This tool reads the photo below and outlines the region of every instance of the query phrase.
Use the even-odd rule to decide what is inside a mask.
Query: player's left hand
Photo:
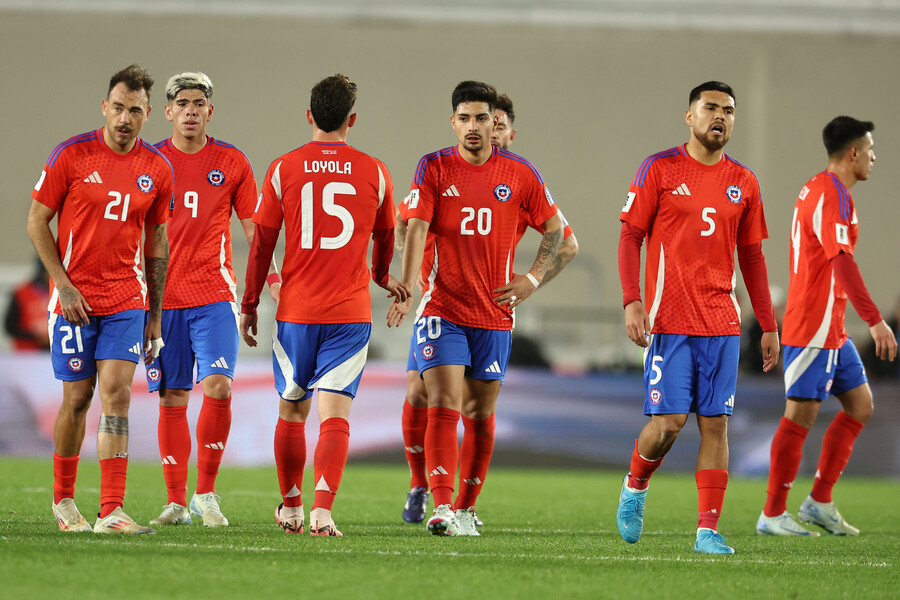
[[[249,347],[257,347],[257,340],[253,337],[257,335],[257,326],[258,316],[255,312],[251,314],[243,313],[241,315],[240,327],[242,338]]]
[[[502,287],[494,289],[492,293],[496,294],[492,300],[499,305],[506,305],[511,309],[519,305],[533,293],[537,289],[528,277],[524,275],[513,274],[512,278],[508,284]]]
[[[399,326],[411,309],[412,305],[412,296],[408,296],[403,302],[398,301],[396,297],[389,308],[387,315],[387,327]]]
[[[164,345],[161,332],[161,317],[149,317],[145,327],[143,345],[144,351],[143,362],[148,367],[158,356],[160,351]]]
[[[382,288],[388,291],[387,298],[393,298],[399,302],[404,303],[407,299],[411,297],[411,292],[401,282],[388,273],[388,281]]]
[[[769,372],[777,365],[780,351],[780,345],[777,331],[773,332],[764,332],[761,339],[761,347],[763,359],[763,372]]]

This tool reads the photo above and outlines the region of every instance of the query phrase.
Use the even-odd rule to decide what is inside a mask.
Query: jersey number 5
[[[700,235],[705,237],[710,236],[714,233],[716,228],[716,224],[711,215],[715,214],[716,210],[711,207],[706,207],[702,209],[701,217],[704,222],[708,225],[708,228],[700,232]]]
[[[323,188],[321,198],[321,205],[323,210],[327,215],[338,218],[342,224],[342,231],[335,237],[322,237],[319,241],[319,248],[324,249],[338,249],[346,245],[350,240],[354,230],[354,223],[352,215],[346,208],[335,203],[335,195],[356,196],[356,190],[351,184],[344,182],[329,182]],[[313,182],[309,181],[301,188],[301,249],[313,249],[313,231],[314,195]]]

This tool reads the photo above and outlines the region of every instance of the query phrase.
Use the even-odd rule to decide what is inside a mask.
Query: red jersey
[[[734,256],[737,245],[755,244],[768,236],[757,178],[751,171],[727,155],[715,165],[705,165],[691,158],[684,145],[649,156],[642,164],[631,183],[627,199],[619,219],[647,232],[647,255],[645,271],[645,298],[653,333],[662,333],[701,336],[740,335],[740,309],[734,293],[735,279]]]
[[[258,191],[250,162],[240,149],[208,136],[208,143],[197,153],[187,154],[177,149],[169,138],[154,145],[169,159],[176,175],[174,208],[169,218],[168,233],[170,245],[170,255],[163,309],[175,309],[200,306],[221,301],[236,302],[236,283],[232,265],[231,222],[232,210],[241,219],[252,218],[258,197]]]
[[[821,172],[811,178],[801,190],[796,202],[792,220],[790,248],[790,275],[787,305],[783,323],[782,343],[791,346],[835,349],[841,347],[848,337],[844,324],[847,295],[844,289],[835,279],[830,260],[842,252],[853,255],[858,235],[858,221],[851,194],[835,173]]]
[[[131,309],[145,309],[146,287],[141,266],[142,252],[142,236],[145,219],[151,226],[166,223],[173,192],[173,168],[159,151],[139,138],[131,152],[122,156],[106,146],[101,129],[76,136],[59,145],[50,156],[31,197],[57,212],[57,245],[60,258],[69,278],[93,309],[91,315],[107,315]],[[56,288],[52,286],[49,310],[61,315]]]
[[[311,142],[273,161],[267,172],[259,205],[253,217],[253,222],[277,230],[285,223],[286,235],[284,262],[281,272],[283,280],[276,317],[279,321],[312,324],[371,322],[371,307],[368,286],[370,273],[366,262],[369,239],[376,232],[387,232],[388,239],[392,240],[396,212],[389,172],[382,162],[342,142]],[[391,260],[393,245],[389,243],[384,254],[373,253],[376,272],[386,272]]]
[[[430,272],[422,274],[428,286],[418,310],[418,316],[439,316],[459,325],[484,329],[509,330],[513,327],[512,310],[494,303],[492,290],[507,284],[511,280],[518,223],[523,211],[531,223],[543,224],[555,215],[557,208],[538,171],[526,160],[508,151],[494,147],[491,157],[484,164],[476,166],[464,161],[455,145],[425,156],[420,160],[412,186],[407,216],[430,222],[429,233],[435,236]]]

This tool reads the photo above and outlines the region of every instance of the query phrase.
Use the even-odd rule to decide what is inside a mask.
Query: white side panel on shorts
[[[332,390],[342,390],[354,381],[361,373],[365,365],[369,345],[368,343],[355,354],[333,369],[324,374],[313,386],[314,389],[326,388]]]
[[[280,370],[286,382],[285,392],[281,396],[286,400],[301,400],[307,391],[297,385],[294,379],[294,372],[293,367],[286,353],[277,336],[277,321],[273,328],[272,336],[273,340],[273,350]]]
[[[816,358],[821,350],[820,348],[806,347],[799,354],[793,362],[785,368],[784,374],[785,390],[789,390],[799,379],[806,371]]]

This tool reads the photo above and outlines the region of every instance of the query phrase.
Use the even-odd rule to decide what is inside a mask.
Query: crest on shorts
[[[834,379],[832,378],[827,381],[825,388],[826,394],[830,393],[830,391],[832,387]]]
[[[212,185],[216,187],[220,186],[224,183],[225,177],[222,171],[217,169],[213,169],[208,173],[207,178],[208,182]]]
[[[150,176],[146,174],[141,174],[137,179],[137,184],[139,188],[142,192],[146,193],[150,192],[153,186],[153,180]]]
[[[649,397],[651,404],[656,405],[660,404],[663,396],[661,391],[657,388],[652,388],[649,393]]]
[[[81,358],[76,356],[69,359],[68,364],[69,369],[74,372],[80,372],[84,366],[84,362]]]
[[[429,360],[433,358],[436,352],[435,347],[431,344],[426,344],[422,349],[422,355],[425,360]]]
[[[732,185],[727,188],[726,193],[727,196],[730,201],[735,204],[740,203],[742,199],[742,191],[740,187],[736,185]]]
[[[511,189],[507,184],[501,184],[496,186],[494,192],[495,197],[501,202],[507,202],[511,196]]]
[[[147,375],[148,379],[152,382],[158,382],[161,377],[161,373],[159,368],[156,367],[152,367],[147,370]]]

